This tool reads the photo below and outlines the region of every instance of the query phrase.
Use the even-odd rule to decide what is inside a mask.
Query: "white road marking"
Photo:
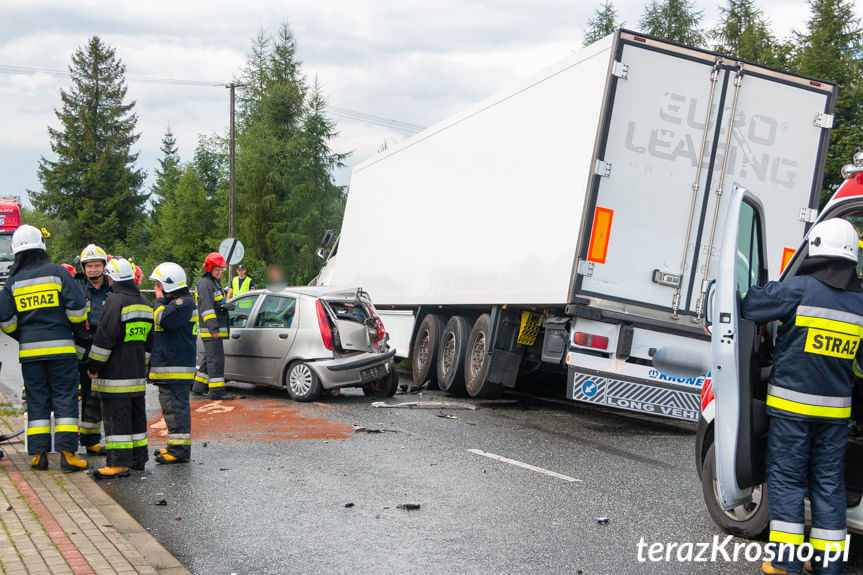
[[[495,460],[507,463],[519,467],[540,473],[570,482],[581,482],[582,480],[578,479],[526,463],[477,449],[467,449],[468,452],[483,456]]]

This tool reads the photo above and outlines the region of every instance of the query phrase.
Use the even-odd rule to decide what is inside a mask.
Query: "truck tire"
[[[438,353],[437,364],[437,376],[439,388],[447,393],[457,396],[462,396],[466,395],[464,366],[468,340],[471,332],[470,322],[462,316],[453,316],[447,323],[442,332]]]
[[[370,397],[382,398],[394,396],[398,388],[399,379],[394,367],[391,367],[390,373],[379,380],[363,385],[362,388],[364,395]]]
[[[496,397],[502,394],[504,387],[500,384],[489,382],[488,377],[491,366],[491,356],[487,353],[489,348],[494,343],[490,341],[491,322],[489,314],[483,314],[477,318],[469,335],[465,357],[464,365],[465,385],[468,395],[474,398],[485,398]]]
[[[769,520],[768,497],[766,484],[754,489],[751,500],[731,510],[725,511],[719,504],[715,486],[715,445],[711,444],[707,452],[702,468],[702,492],[709,512],[716,524],[729,534],[748,539],[759,539],[765,535],[769,527]]]
[[[430,314],[423,318],[414,340],[412,358],[412,377],[414,387],[420,387],[428,380],[430,389],[437,389],[437,375],[436,368],[438,347],[443,326],[442,319],[438,315]]]

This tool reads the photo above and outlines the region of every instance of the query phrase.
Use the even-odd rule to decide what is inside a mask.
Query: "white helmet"
[[[46,250],[43,234],[38,228],[30,225],[22,225],[16,229],[13,234],[11,242],[12,252],[14,254],[28,250],[37,249]]]
[[[121,281],[133,280],[135,276],[135,271],[133,266],[124,258],[113,258],[106,266],[105,272],[114,282]]]
[[[182,267],[175,263],[171,262],[164,262],[155,267],[148,279],[161,283],[163,289],[167,294],[183,288],[187,287],[187,278],[185,272]]]
[[[107,264],[108,259],[107,254],[102,248],[94,244],[89,244],[81,252],[79,260],[82,267],[86,263],[92,261],[101,261]]]
[[[817,223],[808,233],[809,257],[826,257],[846,259],[854,262],[858,262],[858,253],[859,237],[853,225],[845,219],[833,218]]]

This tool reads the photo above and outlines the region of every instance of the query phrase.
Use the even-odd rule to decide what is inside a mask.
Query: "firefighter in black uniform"
[[[80,443],[86,447],[88,455],[106,455],[105,449],[101,444],[101,426],[102,422],[100,398],[91,392],[91,381],[86,368],[87,357],[100,321],[102,308],[112,289],[104,273],[108,258],[107,253],[96,244],[88,244],[80,254],[79,261],[83,275],[76,278],[84,294],[88,309],[87,331],[79,341],[79,355],[82,355],[80,367],[81,411],[80,434]]]
[[[83,331],[87,316],[83,295],[68,273],[59,265],[51,263],[46,253],[42,232],[33,226],[23,225],[14,232],[11,244],[15,259],[4,287],[0,293],[0,330],[19,341],[19,356],[28,402],[27,446],[32,468],[42,470],[49,468],[47,454],[51,447],[51,413],[54,412],[54,446],[61,454],[61,468],[65,473],[86,469],[88,463],[78,457],[78,362],[74,338]]]
[[[155,304],[153,350],[150,362],[149,381],[158,386],[160,403],[167,428],[167,448],[155,451],[155,460],[161,464],[189,462],[191,453],[191,416],[189,398],[191,384],[194,379],[196,362],[196,339],[198,316],[193,298],[187,286],[187,279],[184,271],[177,263],[165,262],[156,267],[150,277],[155,283],[156,300]]]
[[[208,386],[210,398],[214,400],[225,400],[234,399],[233,395],[227,394],[225,390],[224,367],[225,360],[223,342],[229,335],[229,310],[233,309],[233,304],[227,303],[225,293],[220,283],[220,279],[227,264],[223,256],[216,251],[208,255],[203,264],[203,273],[197,284],[197,305],[199,312],[199,334],[203,341],[205,353],[204,359],[195,376],[195,382],[192,389],[195,393],[205,394]]]
[[[839,558],[846,545],[846,496],[844,470],[845,453],[849,433],[847,425],[852,406],[852,380],[859,367],[863,334],[863,292],[856,274],[859,238],[853,226],[844,219],[829,219],[814,226],[808,236],[808,254],[796,276],[783,282],[770,282],[763,288],[752,288],[742,302],[742,316],[760,323],[780,320],[775,344],[774,363],[770,376],[766,400],[769,423],[767,455],[767,482],[770,512],[770,541],[798,546],[804,543],[804,498],[808,495],[811,506],[811,526],[809,542],[815,550],[815,556],[805,570],[820,573],[841,573],[842,560],[825,561],[825,557]],[[803,566],[796,553],[784,552],[773,561],[762,563],[762,572],[770,574],[800,573]]]
[[[112,284],[113,293],[103,307],[101,320],[89,353],[88,369],[93,378],[93,388],[100,396],[105,434],[106,466],[93,472],[95,478],[125,477],[129,475],[129,468],[142,471],[148,458],[145,398],[147,359],[152,343],[153,310],[134,282],[134,269],[126,259],[114,258],[107,263],[106,272]]]

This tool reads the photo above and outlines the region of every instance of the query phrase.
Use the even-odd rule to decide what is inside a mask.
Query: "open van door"
[[[740,316],[739,307],[740,300],[752,286],[763,285],[767,278],[764,214],[763,205],[756,195],[741,187],[734,186],[730,199],[720,253],[717,277],[711,303],[713,365],[712,372],[715,407],[714,439],[715,451],[715,496],[723,510],[733,509],[751,500],[753,488],[764,483],[764,456],[766,448],[767,421],[765,411],[766,387],[766,370],[762,370],[762,337],[755,323]]]

